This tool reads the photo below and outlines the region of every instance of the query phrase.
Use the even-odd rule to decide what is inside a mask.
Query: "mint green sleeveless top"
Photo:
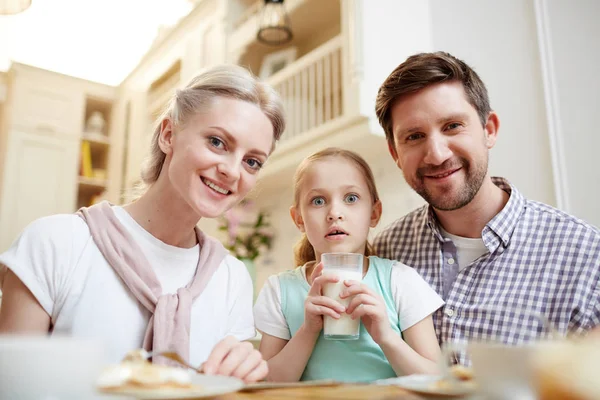
[[[331,379],[348,382],[361,382],[387,378],[396,377],[395,373],[381,349],[373,340],[361,322],[360,327],[360,337],[356,340],[327,340],[321,331],[312,354],[302,375],[301,380]],[[278,276],[281,289],[281,305],[283,314],[287,322],[291,336],[294,336],[304,321],[304,303],[310,288],[302,274],[301,267],[294,270],[284,272]],[[393,300],[390,283],[393,261],[371,256],[369,268],[362,281],[381,296],[384,300],[391,326],[400,336],[401,330],[399,325],[398,314]]]

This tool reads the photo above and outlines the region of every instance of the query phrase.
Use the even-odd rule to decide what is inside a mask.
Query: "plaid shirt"
[[[501,212],[486,224],[482,232],[482,238],[488,252],[460,271],[456,248],[451,240],[442,236],[433,209],[426,205],[395,221],[375,238],[375,249],[379,256],[397,260],[416,269],[422,276],[445,299],[446,305],[434,313],[434,325],[440,343],[473,340],[491,340],[511,344],[516,344],[547,335],[550,331],[547,324],[560,333],[581,333],[600,324],[600,230],[548,205],[528,200],[503,178],[492,178],[495,184],[511,196]]]

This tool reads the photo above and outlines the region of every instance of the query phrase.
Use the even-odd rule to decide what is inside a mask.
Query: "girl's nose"
[[[330,221],[339,220],[343,220],[344,218],[342,213],[336,210],[331,210],[329,213],[327,218],[329,222]]]

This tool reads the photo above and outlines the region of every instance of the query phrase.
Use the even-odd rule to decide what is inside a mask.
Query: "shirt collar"
[[[526,200],[522,194],[512,185],[506,179],[499,177],[491,177],[492,181],[495,185],[509,194],[509,199],[503,209],[487,223],[482,233],[482,237],[486,246],[490,251],[494,251],[501,242],[507,247],[513,232],[526,205]],[[433,234],[440,242],[446,241],[440,230],[439,222],[432,206],[427,206],[424,211],[427,212],[427,225],[431,230]]]

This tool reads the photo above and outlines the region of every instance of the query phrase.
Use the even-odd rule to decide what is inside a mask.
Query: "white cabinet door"
[[[5,163],[3,172],[4,176],[0,209],[0,252],[6,250],[24,228],[31,222],[40,217],[57,213],[70,213],[75,211],[76,203],[78,168],[79,143],[76,139],[68,137],[39,135],[20,131],[12,131],[10,134]]]

